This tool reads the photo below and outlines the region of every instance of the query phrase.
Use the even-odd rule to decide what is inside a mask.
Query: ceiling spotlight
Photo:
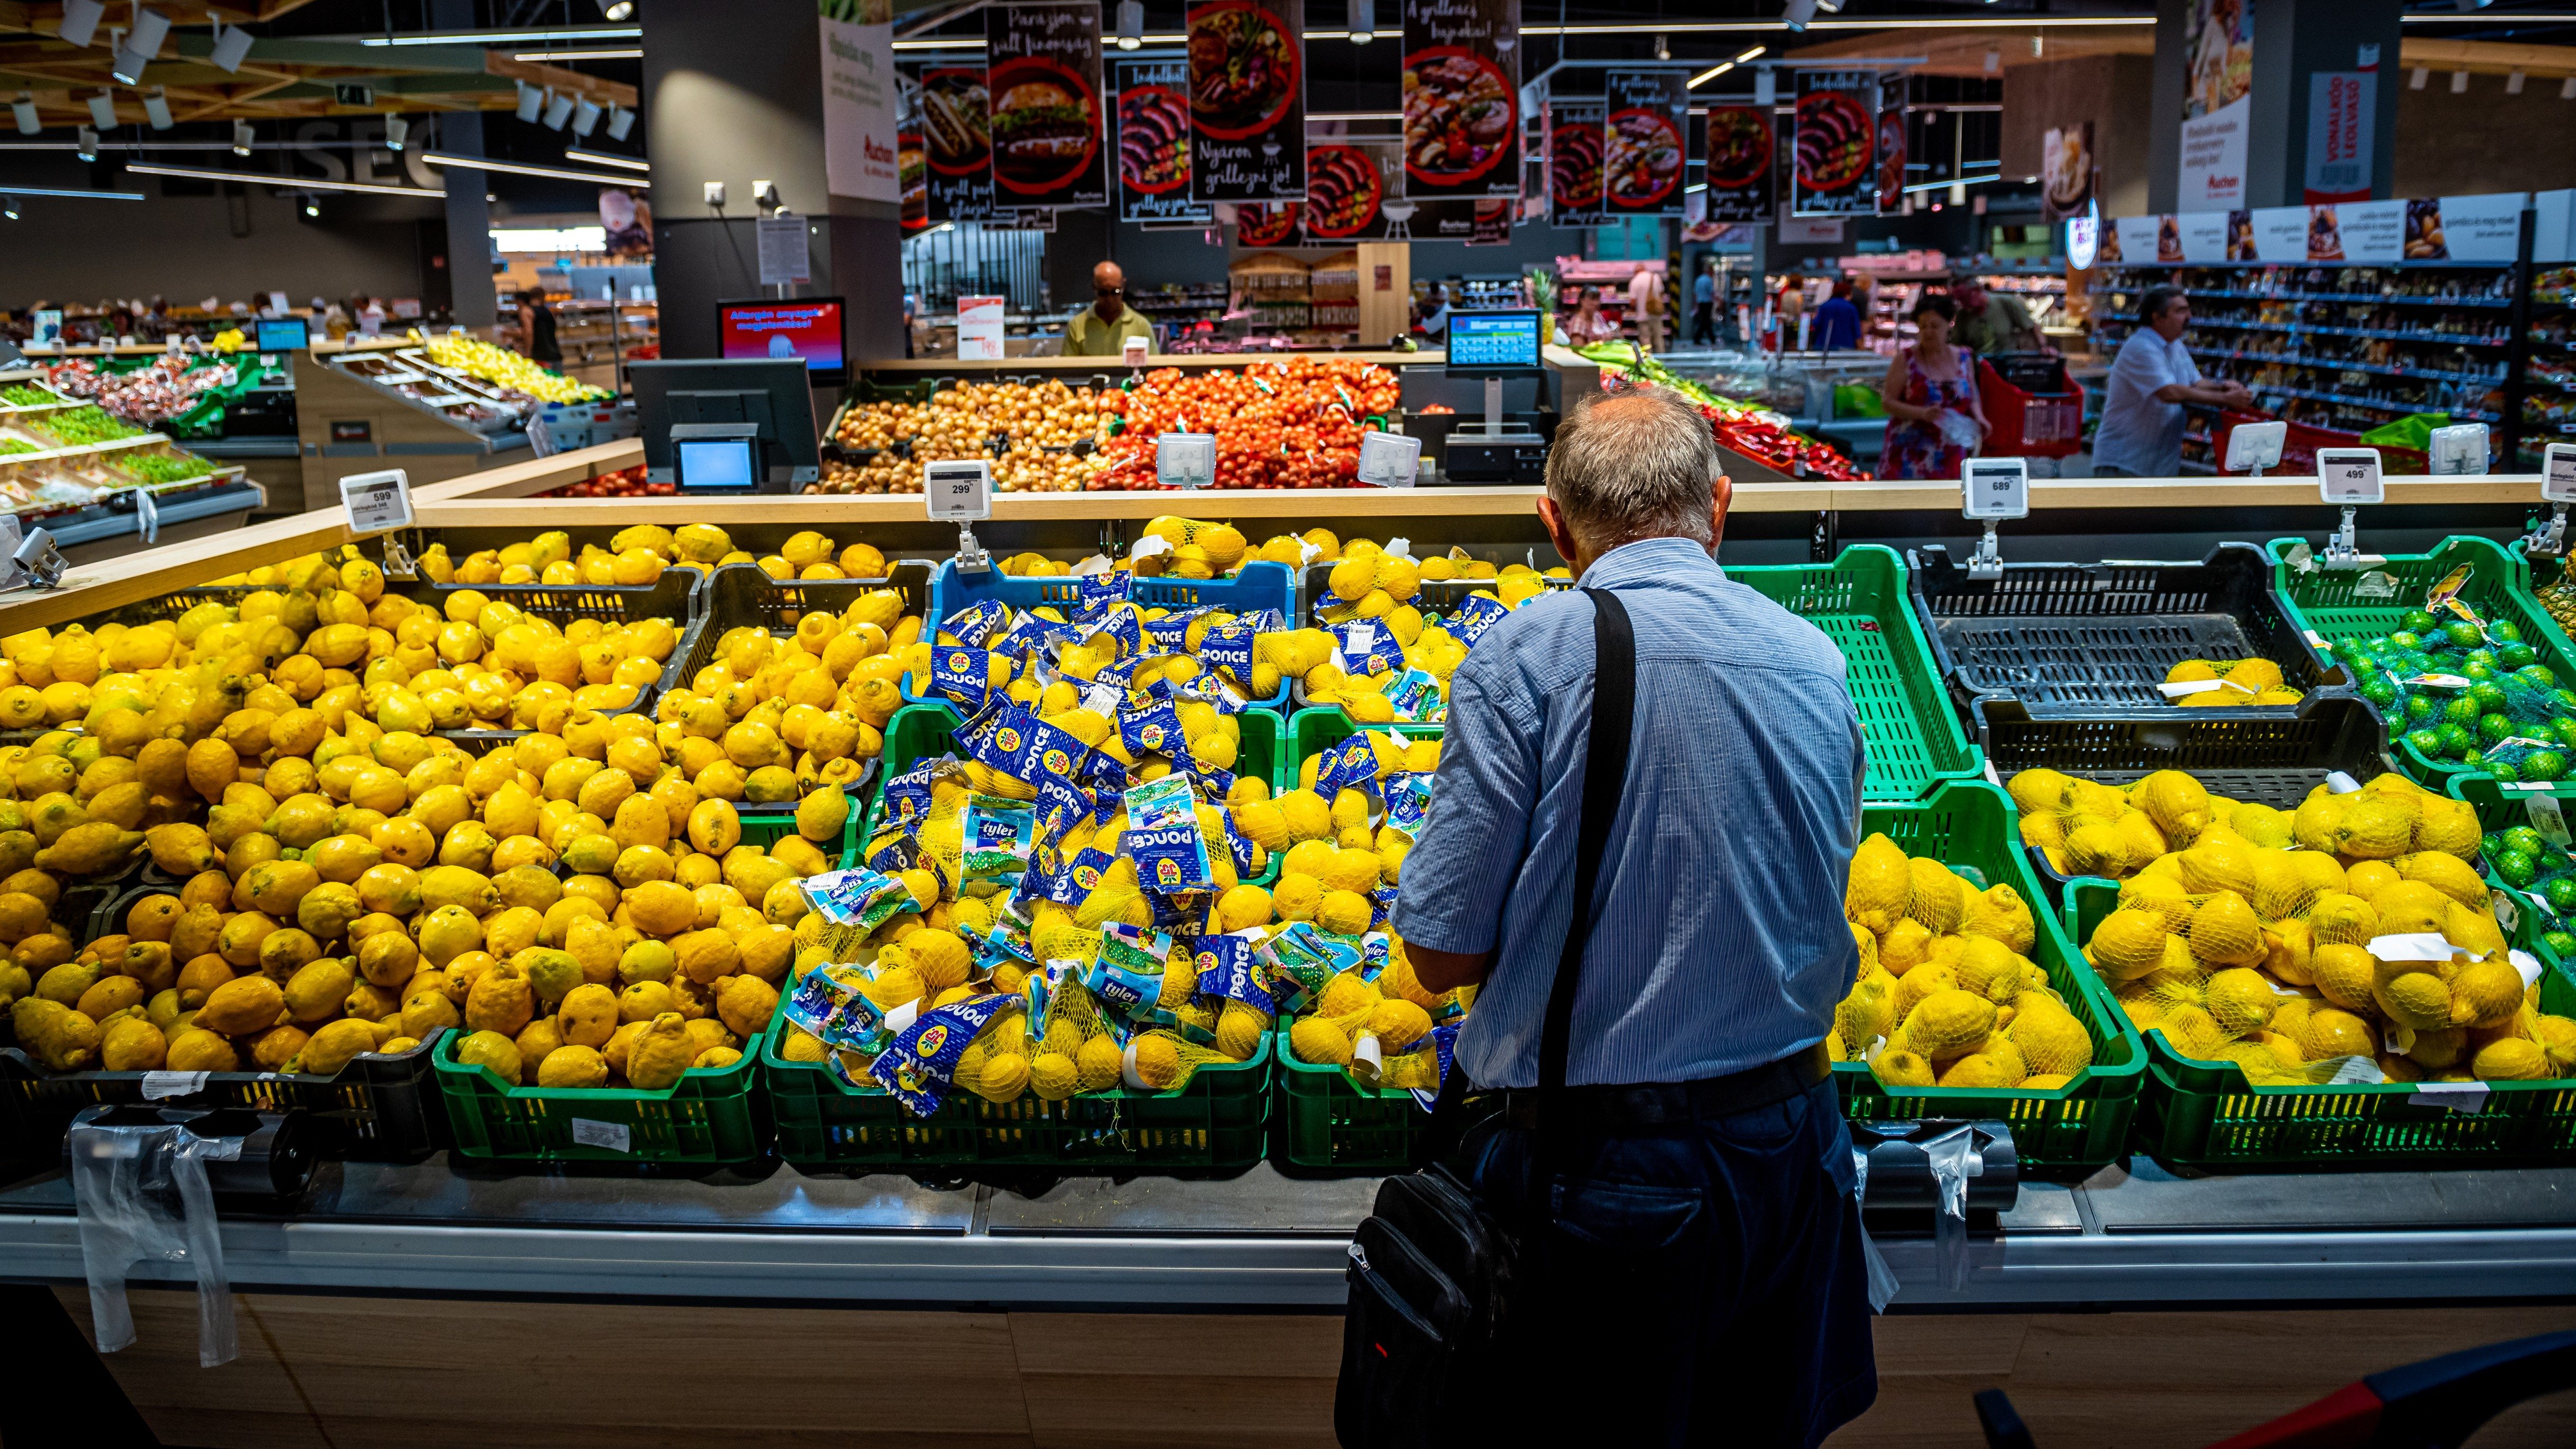
[[[2510,72],[2507,80],[2506,89],[2507,94],[2518,95],[2523,92],[2526,81],[2526,74],[2523,70],[2515,69]]]
[[[2418,66],[2412,69],[2409,82],[2409,88],[2418,91],[2425,90],[2429,77],[2429,67]]]
[[[1662,34],[1657,34],[1654,39],[1654,56],[1659,61],[1669,61],[1671,57],[1667,37]]]
[[[578,101],[573,114],[572,129],[576,136],[587,137],[595,132],[602,115],[602,107],[585,96]]]
[[[2563,80],[2560,95],[2562,100],[2576,100],[2576,75],[2571,75]]]
[[[1374,17],[1374,0],[1350,0],[1348,11],[1348,38],[1352,44],[1366,44],[1373,41],[1375,28]]]
[[[26,135],[38,134],[41,128],[32,92],[23,90],[11,106],[18,131]],[[2571,77],[2571,81],[2576,81],[2576,77]]]
[[[218,22],[215,26],[213,47],[208,57],[208,63],[227,73],[236,73],[248,56],[254,40],[248,31],[237,26],[227,27]]]
[[[101,130],[114,129],[118,124],[113,91],[102,91],[88,98],[87,107],[94,125]]]
[[[144,106],[148,123],[154,130],[169,130],[174,124],[174,119],[170,110],[165,88],[156,87],[145,96]]]
[[[2450,90],[2452,94],[2464,94],[2468,88],[2470,72],[2463,70],[2458,70],[2451,73],[2450,84]]]
[[[0,216],[12,221],[18,220],[20,216],[17,202],[14,196],[0,195]]]
[[[549,91],[549,98],[541,121],[548,129],[561,130],[566,126],[576,103],[576,98],[570,93],[556,94]]]
[[[138,5],[135,9],[132,28],[117,48],[111,73],[119,80],[131,85],[138,82],[146,65],[156,57],[169,32],[171,24],[169,18],[153,10]]]
[[[60,39],[79,48],[87,48],[93,43],[97,28],[105,16],[105,0],[64,0],[61,22],[57,33]]]
[[[633,0],[601,0],[600,7],[604,18],[613,22],[621,22],[629,19],[634,15],[636,7]]]
[[[1819,7],[1819,0],[1787,0],[1782,18],[1785,25],[1793,31],[1803,31],[1813,19]]]
[[[234,155],[246,157],[250,155],[255,137],[255,132],[251,122],[246,119],[239,119],[234,122],[231,149]]]
[[[386,143],[389,150],[396,152],[402,152],[407,142],[410,124],[407,118],[397,115],[387,117],[386,128]]]
[[[303,215],[308,218],[317,218],[321,215],[317,197],[307,192],[302,199],[302,207]]]
[[[95,162],[98,158],[98,149],[99,139],[98,132],[88,127],[77,128],[77,154],[82,162]]]
[[[515,116],[523,122],[536,122],[542,109],[548,94],[523,79],[516,82],[517,98]]]
[[[606,133],[612,140],[623,141],[630,135],[635,119],[635,113],[619,105],[612,104],[609,109]]]
[[[1142,47],[1144,28],[1144,12],[1141,0],[1120,0],[1117,9],[1117,28],[1115,40],[1118,49],[1132,51]]]

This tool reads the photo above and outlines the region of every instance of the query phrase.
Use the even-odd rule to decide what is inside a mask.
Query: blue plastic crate
[[[1216,581],[1157,577],[1135,579],[1131,596],[1139,605],[1158,608],[1219,607],[1237,615],[1263,609],[1277,609],[1287,628],[1297,624],[1295,575],[1286,565],[1259,559],[1244,566],[1236,577]],[[938,624],[982,601],[999,601],[1016,611],[1052,605],[1069,610],[1077,598],[1077,582],[1070,576],[1010,576],[996,570],[961,573],[953,559],[941,563],[934,574],[924,637],[935,640]],[[1256,705],[1281,712],[1289,695],[1286,680],[1272,697],[1250,701]],[[906,702],[925,702],[911,690],[908,674],[903,688]]]

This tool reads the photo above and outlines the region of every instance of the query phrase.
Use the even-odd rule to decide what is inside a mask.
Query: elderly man
[[[1537,511],[1584,592],[1543,596],[1495,622],[1456,673],[1429,823],[1406,863],[1392,923],[1423,986],[1435,992],[1482,982],[1453,1058],[1490,1116],[1468,1131],[1458,1169],[1520,1240],[1514,1303],[1498,1373],[1580,1398],[1588,1440],[1605,1444],[1815,1444],[1873,1402],[1875,1380],[1852,1152],[1823,1044],[1859,967],[1842,900],[1860,825],[1864,746],[1841,655],[1822,632],[1723,572],[1714,559],[1731,494],[1705,417],[1675,393],[1647,390],[1589,398],[1559,427]],[[1552,1076],[1564,1087],[1541,1138],[1538,1087]],[[1605,762],[1594,774],[1594,709],[1628,726],[1599,735]]]
[[[2093,444],[2093,476],[2172,477],[2179,473],[2187,403],[2216,408],[2250,409],[2256,405],[2252,393],[2237,381],[2205,382],[2183,339],[2192,319],[2188,296],[2179,288],[2159,285],[2144,294],[2137,328],[2122,345],[2111,366],[2103,411]]]
[[[1074,315],[1065,328],[1063,355],[1113,357],[1123,355],[1126,338],[1142,337],[1151,349],[1152,327],[1145,317],[1126,306],[1124,272],[1116,263],[1104,261],[1093,268],[1094,305]]]
[[[2025,304],[2018,297],[1989,291],[1980,279],[1969,275],[1957,278],[1949,290],[1960,312],[1953,334],[1960,345],[1981,358],[2004,352],[2047,350],[2047,343]]]

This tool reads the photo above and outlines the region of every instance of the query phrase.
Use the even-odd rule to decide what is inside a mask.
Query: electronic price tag
[[[2317,461],[2322,499],[2326,503],[2347,506],[2381,503],[2385,498],[2379,450],[2375,448],[2327,448],[2318,450]]]
[[[2230,431],[2224,469],[2228,472],[2244,472],[2260,477],[2264,469],[2280,466],[2286,443],[2287,422],[2240,423]]]
[[[2546,446],[2542,485],[2542,499],[2555,504],[2576,503],[2576,444],[2552,443]]]
[[[399,469],[345,476],[339,483],[349,527],[353,533],[364,535],[390,532],[415,525],[406,471]]]
[[[924,495],[930,519],[963,522],[987,519],[991,516],[992,479],[989,459],[931,461],[924,465]]]
[[[1360,449],[1356,477],[1362,485],[1385,487],[1414,487],[1418,482],[1422,440],[1412,435],[1368,430],[1360,435]]]
[[[1213,486],[1217,438],[1210,434],[1166,432],[1156,437],[1156,470],[1158,482],[1164,486],[1188,489],[1201,489]]]
[[[2016,457],[1972,458],[1965,461],[1963,476],[1966,517],[1973,519],[2017,519],[2027,516],[2029,492],[2026,460]]]

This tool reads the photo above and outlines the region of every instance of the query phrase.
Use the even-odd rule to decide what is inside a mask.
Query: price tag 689
[[[2576,444],[2552,443],[2546,446],[2541,496],[2550,503],[2576,503]]]
[[[2023,459],[2014,457],[1968,459],[1965,465],[1963,480],[1965,516],[1972,519],[2015,519],[2027,516],[2029,493],[2027,466]]]
[[[924,465],[924,494],[930,519],[961,522],[988,519],[991,515],[992,480],[990,460],[937,460]]]
[[[415,520],[405,471],[399,469],[345,476],[339,483],[349,528],[359,535],[381,534],[413,526]]]

